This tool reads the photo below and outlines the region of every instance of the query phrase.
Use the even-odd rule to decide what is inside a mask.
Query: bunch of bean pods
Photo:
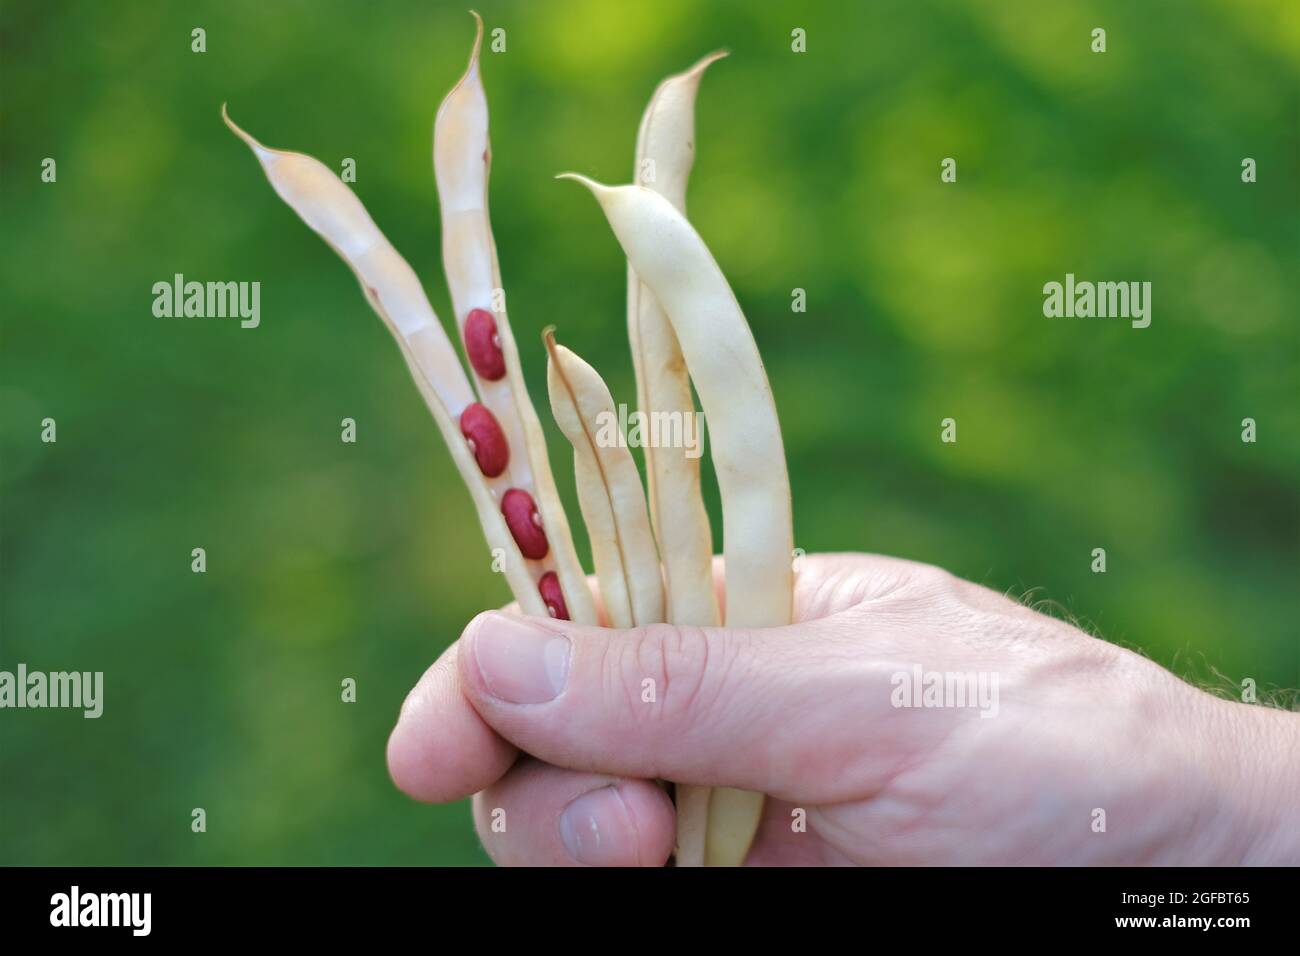
[[[252,150],[278,195],[349,264],[371,305],[391,332],[468,488],[490,547],[505,558],[501,568],[522,612],[596,625],[597,612],[554,481],[538,416],[528,398],[515,339],[498,291],[502,286],[488,211],[489,140],[487,102],[480,74],[481,19],[467,71],[437,110],[433,156],[441,212],[444,267],[473,385],[411,267],[381,233],[354,193],[326,166],[309,156],[265,147],[223,115],[228,125]],[[640,123],[632,185],[609,187],[569,174],[594,194],[628,260],[628,327],[641,412],[693,415],[692,381],[711,432],[711,454],[723,503],[726,623],[741,628],[790,624],[792,597],[792,525],[789,483],[775,405],[753,336],[723,273],[685,214],[685,192],[694,157],[694,103],[701,76],[719,52],[659,84]],[[608,625],[625,629],[661,623],[692,627],[718,626],[723,620],[713,582],[711,531],[700,489],[699,462],[680,447],[644,447],[648,500],[627,443],[596,441],[597,422],[615,413],[610,391],[596,371],[546,330],[548,385],[554,418],[574,449],[575,483]],[[743,861],[762,815],[763,795],[680,783],[675,788],[678,811],[677,866],[738,865]]]

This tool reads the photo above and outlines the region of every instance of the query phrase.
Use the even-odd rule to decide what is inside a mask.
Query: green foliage
[[[552,174],[572,169],[612,183],[630,179],[636,124],[655,82],[719,46],[734,52],[703,80],[690,214],[730,278],[764,352],[786,435],[800,548],[873,550],[933,562],[986,585],[1055,601],[1101,633],[1182,671],[1187,660],[1268,687],[1297,685],[1300,432],[1297,399],[1297,7],[1282,3],[691,3],[685,1],[488,3],[479,6],[489,26],[507,29],[507,52],[485,56],[494,150],[493,217],[512,318],[535,399],[544,410],[544,324],[603,371],[619,399],[634,400],[624,329],[624,261],[594,202]],[[0,159],[3,236],[0,666],[105,671],[105,716],[53,711],[0,714],[0,862],[36,864],[483,863],[465,805],[424,808],[397,794],[385,774],[384,743],[405,692],[478,610],[506,602],[462,487],[397,353],[345,267],[272,193],[252,157],[219,121],[219,104],[263,142],[357,165],[356,191],[449,318],[429,146],[434,110],[463,68],[474,29],[461,4],[248,3],[5,3]],[[1153,325],[1043,318],[1041,285],[1070,271],[1081,277],[1153,282]],[[262,324],[153,317],[151,288],[175,275],[262,283]],[[569,458],[552,426],[553,462],[571,505]],[[958,420],[958,444],[939,443],[940,420]],[[1108,29],[1108,52],[1089,52],[1092,27]],[[57,419],[58,444],[38,441],[43,417]],[[191,548],[207,548],[207,574],[190,573]],[[957,158],[958,183],[940,183],[940,160]],[[358,443],[339,442],[341,418],[357,419]],[[207,809],[207,834],[190,833],[191,808]],[[1092,548],[1107,548],[1107,574],[1090,572]],[[807,30],[808,53],[790,52],[791,28]],[[1244,156],[1258,161],[1258,183],[1239,181]],[[1258,443],[1239,441],[1246,416],[1259,421]],[[358,681],[357,703],[339,701],[343,677]],[[40,182],[42,158],[57,159],[57,183]],[[789,311],[793,288],[807,289],[808,312]],[[192,28],[207,30],[207,53],[191,53]]]

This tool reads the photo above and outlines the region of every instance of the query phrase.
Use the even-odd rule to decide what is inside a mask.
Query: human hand
[[[1221,700],[1190,686],[1149,660],[933,567],[881,556],[846,554],[805,557],[796,580],[794,625],[750,632],[660,625],[621,631],[493,612],[478,615],[411,692],[388,743],[388,763],[396,785],[417,799],[442,802],[474,794],[474,816],[483,844],[496,863],[512,865],[663,865],[674,841],[674,806],[657,779],[762,791],[769,795],[749,865],[950,864],[1221,864],[1300,862],[1300,715]],[[972,677],[979,694],[965,706],[908,706],[918,667],[922,676]]]

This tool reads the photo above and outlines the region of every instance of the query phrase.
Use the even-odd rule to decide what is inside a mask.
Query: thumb
[[[861,756],[871,698],[888,699],[887,668],[879,667],[883,694],[863,694],[864,669],[872,670],[862,619],[850,612],[787,627],[751,630],[653,625],[624,631],[491,612],[476,616],[464,634],[458,659],[465,693],[479,714],[501,735],[537,758],[570,769],[762,791],[779,797],[828,800],[841,794],[860,793],[864,779],[845,764],[849,756]]]

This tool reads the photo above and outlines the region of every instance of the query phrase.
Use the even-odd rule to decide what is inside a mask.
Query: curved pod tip
[[[465,76],[461,82],[473,72],[480,59],[481,47],[485,27],[482,17],[476,10],[470,9],[469,13],[474,19],[476,23],[476,34]]]
[[[687,78],[698,79],[709,66],[718,61],[731,55],[729,50],[721,49],[707,54],[698,61],[681,75]]]
[[[548,356],[548,363],[554,367],[567,366],[573,353],[557,341],[555,334],[556,326],[552,325],[545,328],[542,334],[544,343]]]
[[[483,95],[479,66],[481,47],[484,31],[484,21],[477,11],[472,9],[468,11],[476,23],[476,34],[466,69],[441,102],[435,117],[435,152],[437,148],[436,139],[439,126],[445,121],[445,114],[460,101],[460,109],[486,110],[486,102],[473,102],[467,104],[461,101],[461,94],[468,93],[476,100],[481,100]],[[463,131],[459,132],[449,131],[454,139],[465,135]]]
[[[555,336],[555,325],[547,327],[543,332],[543,337],[550,365],[557,369],[567,378],[573,375],[576,369],[588,364],[571,350],[558,342]]]
[[[233,133],[242,140],[262,159],[268,159],[272,157],[274,151],[264,145],[250,134],[235,123],[228,114],[227,105],[224,101],[221,107],[221,115],[224,122]]]
[[[556,180],[571,180],[577,182],[585,187],[602,203],[616,194],[617,188],[600,183],[578,173],[567,172],[555,175]]]

